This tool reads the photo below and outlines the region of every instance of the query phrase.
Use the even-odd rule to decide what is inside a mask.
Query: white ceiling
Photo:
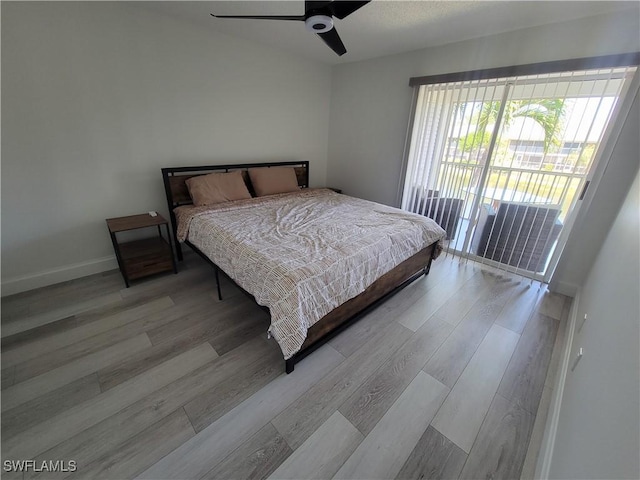
[[[343,20],[335,20],[335,25],[347,49],[345,56],[338,57],[315,35],[306,31],[303,22],[243,19],[220,19],[211,17],[210,13],[221,15],[304,15],[304,0],[276,1],[255,0],[251,1],[160,1],[142,2],[138,5],[184,19],[230,35],[243,38],[329,64],[336,64],[357,61],[480,37],[492,34],[622,10],[633,9],[630,13],[637,15],[640,3],[636,1],[487,1],[482,0],[464,1],[434,1],[374,0]]]

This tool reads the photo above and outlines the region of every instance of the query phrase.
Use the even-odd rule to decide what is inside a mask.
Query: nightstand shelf
[[[118,263],[126,286],[129,287],[129,281],[168,271],[177,273],[177,269],[171,246],[169,242],[170,235],[167,221],[160,214],[153,217],[148,214],[142,214],[132,216],[107,219],[107,223]],[[150,227],[157,227],[157,235],[152,237],[134,240],[120,243],[117,238],[117,233]],[[163,237],[161,228],[162,224],[166,227],[167,240]]]

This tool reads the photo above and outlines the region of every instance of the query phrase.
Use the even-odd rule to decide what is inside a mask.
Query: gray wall
[[[563,59],[638,51],[640,47],[640,4],[635,4],[635,8],[625,13],[612,14],[538,27],[367,61],[339,66],[334,69],[333,77],[328,172],[328,184],[342,188],[346,193],[392,205],[397,205],[404,147],[410,109],[412,90],[407,86],[410,77]],[[593,256],[603,239],[603,233],[615,215],[622,199],[619,191],[626,191],[632,178],[616,174],[608,181],[604,180],[599,196],[612,199],[601,205],[598,212],[601,216],[597,227],[586,227],[585,236],[580,240],[573,236],[566,248],[574,253],[570,264],[563,264],[558,283],[577,287],[593,260]],[[618,162],[638,162],[637,134],[634,138],[624,137],[618,151],[635,152],[634,156],[623,155],[612,159],[611,169]],[[628,130],[638,131],[637,126],[630,124]]]
[[[166,212],[160,169],[165,166],[283,160],[310,160],[311,184],[325,185],[331,68],[215,32],[207,28],[119,2],[2,2],[2,294],[116,267],[104,218],[156,210]]]
[[[584,350],[584,356],[573,372],[568,372],[563,394],[549,478],[602,479],[640,479],[640,347],[640,303],[638,299],[640,279],[640,176],[637,165],[632,176],[635,180],[583,285],[577,310],[578,326],[586,312],[589,316],[582,329],[573,337],[571,362],[581,346]]]

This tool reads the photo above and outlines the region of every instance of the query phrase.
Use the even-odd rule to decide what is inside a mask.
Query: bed
[[[219,275],[221,271],[271,315],[269,335],[274,337],[282,349],[286,373],[291,373],[296,363],[384,300],[429,271],[431,263],[439,254],[445,233],[436,223],[425,217],[337,193],[329,189],[313,189],[308,186],[309,162],[278,162],[254,164],[163,168],[162,172],[177,257],[182,260],[182,243],[188,246],[213,266],[220,298]],[[203,203],[194,185],[200,185],[211,177],[225,189],[234,181],[242,192],[216,198],[215,203]],[[269,191],[261,177],[286,174],[289,187]]]

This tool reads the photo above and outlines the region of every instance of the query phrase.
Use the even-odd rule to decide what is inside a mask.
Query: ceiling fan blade
[[[315,11],[316,12],[320,10],[326,9],[332,2],[327,0],[323,1],[319,1],[305,0],[305,13],[313,12]]]
[[[324,33],[317,33],[322,39],[337,55],[341,56],[346,53],[346,49],[335,28],[335,27],[330,30]]]
[[[211,14],[212,17],[219,18],[252,19],[258,19],[281,20],[294,20],[305,21],[305,15],[299,16],[246,16],[224,15],[219,15]]]
[[[343,19],[357,10],[370,2],[370,0],[366,1],[334,1],[328,6],[333,16],[339,19]]]

